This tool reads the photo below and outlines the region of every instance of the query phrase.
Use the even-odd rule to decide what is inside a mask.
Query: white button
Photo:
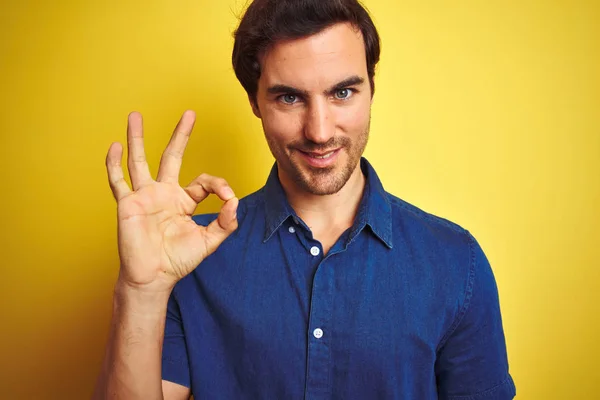
[[[288,230],[289,230],[290,233],[295,233],[295,228],[290,226]]]
[[[314,256],[318,256],[320,254],[320,250],[317,246],[313,246],[310,250],[310,253]]]
[[[322,329],[318,328],[316,328],[313,332],[314,337],[318,339],[319,339],[323,336],[323,332]]]
[[[297,218],[295,217],[293,217],[293,220],[296,225],[300,223],[299,222]]]

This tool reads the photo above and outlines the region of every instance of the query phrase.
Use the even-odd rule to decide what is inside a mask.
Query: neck
[[[365,178],[358,163],[351,176],[341,190],[331,195],[315,195],[301,190],[289,180],[282,178],[280,169],[280,180],[289,203],[297,214],[309,227],[315,236],[339,235],[353,224],[362,196],[365,184]]]

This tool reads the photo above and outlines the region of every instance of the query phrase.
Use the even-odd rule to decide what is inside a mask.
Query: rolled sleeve
[[[509,373],[506,346],[502,323],[497,286],[492,270],[484,253],[475,239],[468,233],[469,238],[471,261],[464,303],[453,325],[441,343],[436,364],[436,374],[439,400],[504,400],[513,399],[516,394],[515,384]]]
[[[187,349],[180,309],[173,290],[168,302],[163,346],[162,357],[162,379],[182,385],[191,388],[189,365]]]

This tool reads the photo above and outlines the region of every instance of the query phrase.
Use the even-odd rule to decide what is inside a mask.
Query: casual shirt
[[[509,371],[496,282],[486,256],[472,235],[454,223],[427,213],[386,192],[371,165],[363,158],[360,165],[367,181],[353,225],[342,234],[325,256],[321,244],[289,205],[274,166],[264,187],[241,200],[238,209],[239,227],[217,250],[175,286],[168,304],[162,360],[162,379],[189,387],[196,399],[406,399],[503,400],[515,397],[515,387]],[[197,224],[206,225],[216,218],[216,214],[193,216]]]

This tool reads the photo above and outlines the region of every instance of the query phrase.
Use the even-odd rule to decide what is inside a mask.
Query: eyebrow
[[[287,85],[279,84],[275,84],[267,89],[267,92],[271,94],[289,94],[302,96],[306,97],[308,96],[308,92],[304,90],[298,89]],[[355,86],[364,83],[364,78],[357,76],[352,76],[337,83],[328,89],[324,93],[327,95],[350,86]]]

